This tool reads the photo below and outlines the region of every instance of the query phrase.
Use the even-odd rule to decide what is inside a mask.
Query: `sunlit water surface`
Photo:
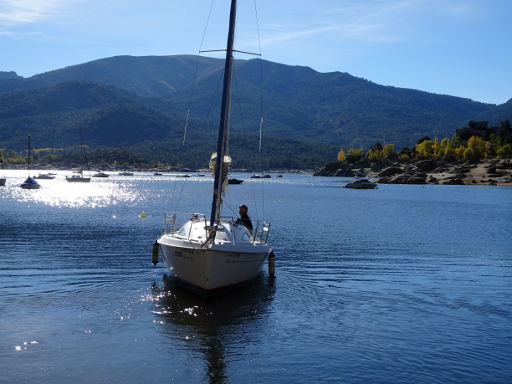
[[[161,262],[155,269],[151,263],[151,245],[163,229],[164,211],[210,212],[211,177],[141,174],[94,179],[88,184],[67,184],[61,171],[55,180],[41,180],[41,190],[27,191],[18,188],[27,172],[7,171],[8,185],[0,188],[0,383],[155,383],[178,382],[283,383],[312,382],[383,383],[512,382],[512,189],[498,187],[381,185],[378,190],[360,191],[341,188],[349,180],[285,174],[283,178],[251,180],[247,174],[233,174],[246,182],[229,187],[223,214],[235,216],[239,203],[248,203],[252,218],[272,220],[270,240],[276,254],[276,279],[269,279],[266,269],[254,282],[229,294],[209,299],[198,298],[174,286]]]

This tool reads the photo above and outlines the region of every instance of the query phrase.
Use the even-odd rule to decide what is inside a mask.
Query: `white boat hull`
[[[188,230],[182,232],[190,232],[191,236],[180,236],[177,232],[164,234],[157,240],[162,253],[162,257],[171,275],[186,283],[199,288],[204,291],[212,291],[244,283],[254,278],[259,274],[267,256],[271,248],[264,242],[251,238],[246,228],[242,226],[232,226],[228,223],[224,223],[223,230],[218,232],[213,244],[204,245],[206,239],[204,235],[204,221],[191,221],[184,226]]]
[[[160,238],[159,242],[163,259],[171,275],[187,283],[200,288],[206,291],[214,290],[240,284],[250,280],[257,276],[260,272],[267,255],[267,251],[260,253],[246,253],[222,251],[212,249],[188,248],[181,248],[164,244],[165,239]]]

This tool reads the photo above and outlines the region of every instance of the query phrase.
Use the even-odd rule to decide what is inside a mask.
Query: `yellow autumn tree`
[[[467,143],[467,146],[463,153],[464,160],[472,162],[476,162],[483,158],[487,158],[491,150],[491,143],[487,141],[484,141],[481,137],[477,136],[471,136]]]
[[[384,159],[388,159],[395,153],[394,144],[387,144],[383,147],[382,151],[382,155]]]
[[[467,148],[463,145],[458,146],[460,147],[455,148],[455,154],[457,158],[457,159],[462,160],[464,159],[464,153],[466,149]]]
[[[432,149],[432,153],[434,158],[439,159],[443,156],[443,152],[441,148],[441,146],[437,137],[435,137],[433,142]]]
[[[428,158],[432,156],[433,154],[433,146],[434,142],[431,140],[425,140],[415,146],[415,150],[418,155],[422,158]]]
[[[343,149],[341,148],[339,152],[338,151],[338,155],[337,158],[339,162],[340,160],[340,162],[346,159],[345,153]]]
[[[441,156],[444,160],[449,161],[453,161],[455,160],[457,156],[456,157],[455,149],[453,145],[448,138],[445,138],[441,141],[440,146],[440,150]]]
[[[383,155],[383,151],[377,148],[373,148],[368,150],[366,155],[369,160],[375,162],[380,162],[384,160]]]
[[[497,153],[497,157],[500,159],[511,158],[512,156],[512,145],[507,143],[498,147],[496,151]]]
[[[356,159],[358,159],[364,156],[364,149],[362,148],[349,148],[347,152],[347,159],[351,158]]]

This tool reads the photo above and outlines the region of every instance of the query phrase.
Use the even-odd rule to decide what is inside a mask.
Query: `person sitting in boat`
[[[242,224],[251,232],[252,232],[253,226],[249,216],[248,215],[248,208],[245,204],[241,204],[243,205],[240,205],[239,210],[240,218],[235,222],[238,224]]]

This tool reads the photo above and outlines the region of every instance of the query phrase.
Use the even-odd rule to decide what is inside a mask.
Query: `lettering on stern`
[[[252,263],[257,262],[257,258],[248,258],[244,259],[241,254],[237,253],[232,253],[234,254],[228,254],[226,257],[225,263],[227,264],[236,263]]]
[[[177,258],[181,258],[187,260],[193,260],[193,253],[188,251],[183,250],[181,251],[175,251],[175,257]]]

